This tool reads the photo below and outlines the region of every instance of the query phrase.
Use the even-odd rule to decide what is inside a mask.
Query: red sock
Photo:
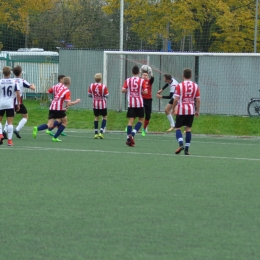
[[[149,120],[145,120],[144,125],[144,129],[146,129],[149,123]]]

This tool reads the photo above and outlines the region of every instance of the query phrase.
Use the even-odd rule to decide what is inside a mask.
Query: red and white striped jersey
[[[63,85],[59,87],[61,88],[56,89],[54,93],[54,98],[51,104],[49,109],[52,110],[64,110],[63,105],[64,100],[66,102],[67,102],[71,100],[71,94],[69,89]]]
[[[53,93],[55,97],[56,93],[58,93],[60,88],[64,87],[65,86],[61,83],[59,83],[55,85],[48,89],[48,93],[51,94]]]
[[[195,98],[200,98],[200,90],[197,84],[191,81],[186,80],[176,86],[174,96],[179,97],[179,101],[177,105],[177,114],[180,115],[194,115],[195,113],[195,109],[194,105],[195,101]]]
[[[146,84],[144,79],[137,77],[130,77],[132,78],[128,78],[125,80],[123,88],[127,89],[128,107],[135,108],[139,108],[144,106],[143,102],[142,91],[147,90]]]
[[[107,86],[101,83],[92,83],[89,87],[88,89],[88,93],[89,97],[92,97],[93,103],[93,108],[96,109],[104,109],[107,107],[106,102],[106,98],[107,98],[109,94]]]

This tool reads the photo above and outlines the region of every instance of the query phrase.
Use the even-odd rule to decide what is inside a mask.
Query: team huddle
[[[194,115],[199,117],[200,101],[200,91],[198,85],[191,81],[192,73],[190,69],[183,70],[183,82],[179,83],[169,74],[164,75],[165,86],[157,92],[157,98],[171,99],[164,110],[170,123],[170,127],[167,131],[175,130],[177,139],[179,146],[175,153],[178,154],[183,150],[185,155],[189,155],[189,150],[191,139],[191,128],[193,123]],[[131,147],[135,146],[135,136],[141,128],[142,132],[142,137],[146,135],[151,116],[152,108],[152,85],[154,81],[153,71],[151,67],[147,65],[143,65],[140,69],[136,64],[132,69],[132,76],[126,79],[122,88],[121,92],[126,94],[128,102],[127,119],[128,118],[126,145]],[[19,132],[26,123],[28,119],[28,112],[22,101],[23,88],[36,89],[35,85],[29,83],[21,78],[22,74],[22,69],[19,65],[12,69],[6,66],[3,69],[4,78],[0,80],[1,91],[0,92],[0,144],[3,144],[3,140],[7,139],[8,146],[13,146],[12,137],[14,133],[19,139],[21,137]],[[36,139],[38,131],[46,130],[46,133],[52,136],[52,142],[62,142],[58,137],[66,135],[64,131],[68,123],[68,119],[66,113],[68,107],[78,104],[80,99],[71,102],[71,93],[69,89],[71,82],[71,78],[64,75],[59,75],[57,84],[48,89],[48,93],[53,95],[53,99],[50,105],[48,119],[47,123],[34,127],[32,135]],[[92,99],[94,118],[95,139],[104,139],[103,135],[107,121],[107,100],[109,93],[107,86],[102,83],[102,73],[97,73],[94,77],[95,82],[88,87],[88,96]],[[22,119],[14,130],[13,123],[13,118],[16,113],[21,113]],[[170,94],[167,96],[161,96],[162,91],[170,85]],[[184,125],[186,133],[185,139],[185,146],[181,130]],[[3,129],[2,120],[5,113],[7,120]],[[102,116],[101,128],[98,128],[99,116]],[[10,78],[12,70],[16,78]],[[132,127],[136,118],[138,118],[138,122]],[[56,134],[51,131],[55,128],[57,128]],[[176,121],[175,123],[172,115],[176,115]]]

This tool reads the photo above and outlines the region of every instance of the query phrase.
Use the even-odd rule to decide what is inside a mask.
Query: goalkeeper
[[[142,136],[145,136],[147,131],[147,126],[149,125],[150,117],[151,119],[152,105],[152,85],[154,81],[154,79],[153,72],[151,67],[147,65],[142,65],[142,67],[140,69],[140,78],[141,76],[144,80],[148,91],[147,94],[142,94],[143,99],[144,103],[144,109],[145,115],[144,126],[142,129]]]

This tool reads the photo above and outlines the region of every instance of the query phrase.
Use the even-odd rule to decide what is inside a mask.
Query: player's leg
[[[36,138],[38,131],[42,131],[48,129],[48,127],[53,125],[54,121],[54,119],[49,119],[47,124],[43,124],[38,126],[39,127],[35,126],[33,129],[33,137]]]
[[[56,119],[55,121],[54,119],[53,125],[46,130],[46,134],[53,136],[54,136],[54,133],[52,131],[53,129],[59,126],[61,122],[60,119]]]
[[[135,117],[135,113],[134,108],[128,108],[127,115],[128,120],[127,133],[127,139],[126,144],[129,146],[134,146],[131,141],[132,139],[132,134],[131,136],[132,130],[132,128]]]
[[[187,126],[186,125],[185,132],[186,130],[185,143],[185,151],[184,149],[185,155],[190,155],[189,153],[189,149],[191,141],[192,134],[191,133],[191,128]]]
[[[7,119],[4,125],[3,132],[4,139],[7,139],[7,125],[8,127]]]
[[[43,124],[37,127],[36,125],[33,129],[33,133],[32,134],[34,138],[36,138],[38,131],[42,131],[47,129],[53,127],[54,122],[55,118],[55,111],[53,110],[49,110],[48,121],[48,123],[47,124]]]
[[[3,135],[2,120],[3,116],[5,112],[5,110],[0,110],[0,145],[3,144],[4,136]]]
[[[138,121],[135,126],[133,130],[132,131],[132,135],[134,138],[135,135],[140,129],[143,123],[144,117],[137,117],[139,118]]]
[[[13,134],[13,123],[14,113],[14,109],[8,109],[6,110],[7,124],[8,122],[7,130],[8,146],[13,146],[12,138]]]
[[[179,144],[179,148],[175,151],[175,154],[179,154],[182,150],[184,150],[183,142],[183,138],[181,130],[181,128],[183,124],[184,116],[177,115],[176,118],[176,123],[175,128],[176,138]]]
[[[101,124],[100,133],[104,133],[103,132],[106,126],[107,120],[107,116],[102,116],[102,120]]]
[[[132,133],[132,128],[134,121],[135,118],[133,116],[131,119],[130,117],[128,121],[127,132],[127,139],[126,144],[129,146],[134,146],[134,143]]]
[[[18,125],[14,130],[14,134],[18,137],[16,138],[21,138],[20,134],[19,133],[19,132],[24,126],[27,122],[28,120],[28,113],[26,108],[22,103],[20,106],[20,110],[15,113],[19,114],[18,113],[22,115],[22,119],[19,121]]]
[[[55,126],[56,122],[58,122],[57,127],[56,125],[57,129],[61,124],[61,119],[56,119],[54,123]],[[61,134],[61,136],[67,136],[67,134],[63,131]]]
[[[106,126],[107,118],[107,107],[106,109],[102,109],[100,112],[102,117],[102,121],[99,135],[99,138],[103,139],[104,138],[103,133],[104,130]]]
[[[135,108],[135,116],[138,117],[139,120],[138,121],[135,125],[135,126],[131,133],[132,138],[131,142],[133,143],[131,144],[135,144],[134,139],[135,134],[141,129],[143,123],[144,117],[144,108]]]
[[[145,118],[144,123],[144,127],[142,129],[142,136],[145,136],[146,135],[147,127],[148,127],[151,116],[152,108],[152,100],[146,100],[146,102],[144,104]]]
[[[94,130],[95,136],[94,134],[94,139],[98,139],[98,131],[99,115],[99,109],[94,109],[93,107],[94,119]]]
[[[190,155],[189,153],[189,149],[192,137],[191,131],[192,123],[193,125],[194,115],[188,115],[187,117],[186,115],[186,119],[185,123],[186,126],[185,131],[186,129],[185,143],[185,149],[184,151],[185,155]]]
[[[143,119],[145,118],[141,117],[138,117],[139,119],[137,123],[135,125],[133,130],[132,131],[132,135],[134,138],[135,135],[140,129],[143,123]]]
[[[52,130],[57,127],[57,129],[60,125],[61,124],[61,120],[60,119],[56,119],[53,124],[54,125],[46,130],[46,134],[53,136],[54,136],[54,132],[53,134]],[[68,135],[64,132],[62,132],[61,134],[62,136],[66,136]]]
[[[132,117],[128,119],[127,131],[127,135],[130,135],[132,132],[132,127],[135,119],[136,118]]]
[[[57,113],[59,114],[58,118],[60,118],[61,122],[61,124],[59,126],[57,131],[52,139],[53,142],[59,142],[63,140],[58,139],[58,138],[64,130],[66,127],[68,123],[68,120],[65,112],[63,111],[58,111]],[[60,115],[61,114],[63,115]]]
[[[98,130],[99,116],[95,116],[94,119],[94,129],[95,133],[94,138],[97,139],[98,137]]]
[[[170,124],[170,128],[166,131],[169,132],[171,132],[174,128],[175,127],[175,123],[172,115],[171,112],[172,107],[173,103],[173,99],[172,98],[166,106],[165,109],[165,113]]]

